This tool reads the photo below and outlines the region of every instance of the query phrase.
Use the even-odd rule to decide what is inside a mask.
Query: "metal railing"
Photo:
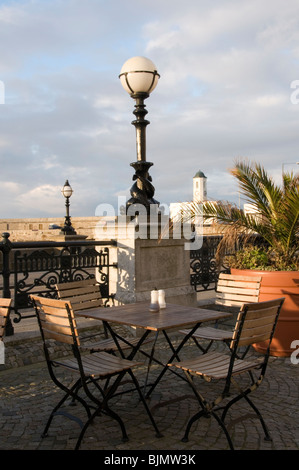
[[[118,266],[114,263],[110,264],[109,255],[109,246],[116,246],[116,240],[104,241],[85,240],[57,242],[53,241],[19,242],[10,242],[8,233],[4,232],[0,244],[0,253],[2,253],[2,265],[0,256],[0,291],[2,288],[2,297],[13,298],[12,314],[14,315],[13,323],[18,323],[23,319],[33,317],[25,311],[32,308],[30,294],[34,294],[53,298],[57,296],[55,287],[57,283],[86,279],[95,276],[99,282],[102,296],[106,303],[114,297],[114,293],[109,292],[109,270]],[[202,247],[198,250],[190,250],[190,282],[196,291],[215,289],[219,273],[215,258],[217,248],[222,236],[204,236]],[[13,328],[11,320],[6,330],[8,335],[13,333]],[[227,271],[226,266],[220,271]]]
[[[216,254],[218,246],[223,236],[208,236],[203,236],[203,240],[202,247],[198,250],[190,251],[190,280],[191,284],[197,292],[204,290],[210,290],[215,289],[219,274],[223,272],[230,272],[230,267],[224,263],[221,267],[217,266],[216,259]],[[241,237],[230,248],[226,250],[226,255],[232,255],[238,251],[242,250],[246,242],[246,238]],[[250,243],[258,247],[268,247],[267,242],[258,235],[252,235],[250,241]]]
[[[14,315],[13,322],[18,323],[24,318],[31,318],[34,314],[26,314],[23,309],[32,308],[30,294],[34,294],[53,298],[57,297],[55,285],[62,282],[68,282],[96,277],[99,283],[102,297],[106,303],[115,295],[109,291],[109,270],[118,266],[114,263],[110,263],[108,246],[116,246],[116,240],[102,241],[87,240],[56,242],[47,241],[29,242],[10,242],[8,233],[4,232],[0,244],[0,252],[2,252],[2,266],[0,263],[0,272],[2,279],[0,286],[2,290],[2,297],[13,298],[12,311]],[[8,336],[14,333],[11,320],[6,330]]]
[[[219,269],[216,264],[216,253],[218,245],[223,237],[221,236],[204,236],[202,245],[200,249],[190,251],[190,280],[191,284],[197,292],[205,290],[211,290],[215,289],[219,274]],[[230,269],[223,266],[220,272],[225,272]]]

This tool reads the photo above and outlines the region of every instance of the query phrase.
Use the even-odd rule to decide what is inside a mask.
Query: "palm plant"
[[[214,218],[222,226],[224,235],[218,249],[217,257],[220,261],[231,246],[242,239],[242,249],[235,252],[234,256],[230,258],[230,266],[234,263],[234,267],[276,270],[299,270],[299,177],[291,173],[283,173],[283,183],[281,187],[274,183],[273,179],[268,176],[264,168],[257,163],[249,164],[238,161],[230,172],[238,181],[241,194],[245,197],[246,202],[250,203],[256,211],[253,215],[246,213],[235,205],[222,202],[204,202],[201,206],[204,218]],[[264,248],[253,247],[251,242],[258,234],[265,243]],[[192,211],[193,216],[198,213],[199,205],[193,202]]]

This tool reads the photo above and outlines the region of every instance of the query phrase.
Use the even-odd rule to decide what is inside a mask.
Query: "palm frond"
[[[256,214],[248,214],[233,204],[221,201],[214,202],[210,201],[205,201],[200,204],[196,203],[188,203],[188,217],[192,218],[200,214],[205,219],[216,220],[223,230],[224,236],[219,248],[220,252],[232,247],[240,237],[249,237],[255,234],[259,235],[266,241],[278,258],[282,259],[284,265],[292,264],[295,258],[298,263],[299,243],[299,176],[284,173],[282,187],[278,186],[268,174],[262,166],[256,163],[249,163],[238,161],[230,172],[238,181],[240,192],[247,202],[256,208]]]

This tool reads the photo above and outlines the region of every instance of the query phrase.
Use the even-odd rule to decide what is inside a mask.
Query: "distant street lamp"
[[[151,205],[160,203],[153,198],[155,189],[151,182],[152,179],[148,172],[153,163],[146,161],[146,126],[150,123],[145,118],[147,111],[145,107],[144,101],[156,87],[160,76],[157,71],[155,66],[152,61],[144,57],[133,57],[125,62],[122,68],[119,76],[121,83],[124,88],[136,102],[135,109],[133,112],[137,119],[132,122],[136,129],[137,162],[129,164],[134,168],[135,172],[133,179],[134,183],[130,191],[131,197],[126,205],[126,213],[131,205],[142,204],[149,215]]]
[[[69,210],[70,204],[69,200],[71,196],[73,193],[73,191],[67,179],[61,191],[66,200],[65,207],[66,205],[66,213],[64,227],[62,227],[61,232],[66,235],[75,235],[76,233],[71,223],[71,218],[69,214]]]

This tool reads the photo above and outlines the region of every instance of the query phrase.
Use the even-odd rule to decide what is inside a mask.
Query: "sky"
[[[102,204],[110,204],[117,210],[119,199],[128,197],[134,171],[130,164],[136,160],[136,139],[133,119],[134,101],[122,87],[118,76],[125,61],[134,56],[145,56],[153,61],[160,75],[159,83],[145,103],[150,123],[147,127],[147,160],[153,163],[150,171],[155,189],[155,198],[164,205],[192,200],[192,178],[199,169],[207,176],[208,199],[240,203],[238,187],[229,171],[237,160],[261,163],[277,183],[281,183],[282,169],[298,172],[299,115],[299,0],[154,0],[150,2],[143,0],[0,0],[0,218],[63,217],[65,213],[64,198],[60,192],[67,178],[74,191],[70,201],[70,216],[95,216]]]

